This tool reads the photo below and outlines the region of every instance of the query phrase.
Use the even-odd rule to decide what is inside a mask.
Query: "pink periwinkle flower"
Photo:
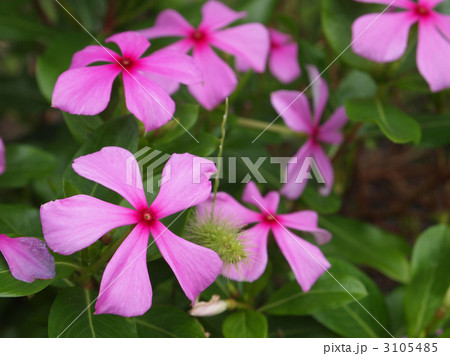
[[[1,137],[0,140],[0,175],[3,174],[6,169],[6,161],[5,150],[5,146],[3,141]]]
[[[203,82],[199,84],[189,85],[188,89],[198,102],[210,111],[232,93],[237,85],[237,78],[231,67],[221,59],[213,50],[212,46],[243,60],[258,72],[264,71],[269,49],[269,33],[263,25],[256,23],[245,24],[225,29],[228,25],[246,16],[246,12],[236,12],[219,2],[215,1],[207,1],[202,8],[202,20],[198,28],[195,28],[183,18],[181,14],[171,9],[163,11],[157,18],[154,26],[148,29],[139,32],[148,38],[171,37],[183,37],[183,39],[167,47],[186,53],[193,49],[193,60],[201,70],[203,75]]]
[[[397,0],[392,5],[406,11],[397,11],[387,12],[381,15],[377,13],[368,14],[360,17],[353,24],[353,36],[354,42],[352,46],[354,52],[361,56],[377,62],[390,62],[399,59],[406,51],[410,29],[413,24],[418,23],[417,64],[419,71],[428,83],[432,91],[439,91],[450,86],[450,75],[448,59],[450,55],[450,16],[436,12],[433,8],[445,0],[419,0],[415,2],[408,0]],[[391,4],[392,0],[354,0],[366,3],[379,3],[387,5]]]
[[[214,213],[238,226],[242,226],[257,223],[243,232],[242,239],[247,251],[248,259],[237,264],[223,265],[222,274],[228,278],[235,280],[252,282],[258,279],[265,270],[268,258],[267,249],[268,236],[271,230],[278,245],[289,264],[299,284],[305,292],[309,290],[315,281],[331,266],[318,247],[292,233],[289,228],[306,232],[312,233],[317,243],[325,245],[331,238],[331,234],[327,231],[318,227],[318,214],[313,211],[301,211],[289,214],[277,214],[280,197],[278,192],[272,191],[263,198],[254,182],[249,182],[246,186],[242,198],[243,202],[256,206],[259,211],[250,210],[242,205],[227,193],[218,193],[214,209]],[[212,198],[197,207],[198,213],[202,214],[211,212]]]
[[[137,162],[129,151],[118,147],[106,147],[98,152],[77,158],[73,164],[73,168],[79,175],[96,182],[118,193],[130,203],[134,209],[111,204],[87,195],[79,195],[45,204],[41,207],[41,218],[45,240],[53,251],[65,255],[70,255],[92,244],[109,231],[118,227],[128,225],[136,225],[107,265],[102,278],[99,295],[96,305],[96,314],[115,314],[128,317],[142,315],[151,307],[152,297],[152,290],[147,268],[146,255],[150,233],[162,255],[173,271],[187,297],[194,303],[196,297],[216,279],[222,269],[222,262],[215,252],[187,241],[177,236],[161,223],[160,219],[186,209],[202,202],[207,199],[211,192],[210,176],[217,171],[214,162],[187,154],[173,154],[163,170],[163,177],[171,177],[162,183],[158,195],[150,206],[147,202]],[[194,158],[199,168],[197,173],[193,164]]]
[[[0,251],[3,255],[10,269],[12,276],[17,279],[28,283],[32,283],[37,279],[51,279],[55,277],[55,264],[53,256],[49,252],[45,243],[37,238],[27,237],[10,238],[4,234],[0,234]]]
[[[283,83],[290,83],[296,79],[301,75],[301,70],[298,59],[298,44],[292,40],[291,36],[271,28],[269,28],[270,39],[269,68],[273,76]],[[237,70],[246,71],[250,69],[248,64],[237,58],[236,63]]]
[[[286,182],[281,191],[282,194],[291,199],[297,199],[302,193],[306,186],[308,180],[300,177],[301,170],[306,158],[310,157],[313,158],[325,182],[325,186],[320,189],[321,194],[326,195],[330,195],[334,180],[334,174],[332,165],[329,159],[321,147],[321,143],[336,144],[340,144],[342,140],[341,128],[344,126],[348,119],[344,107],[339,107],[325,123],[320,126],[320,121],[324,111],[328,98],[328,88],[326,83],[320,76],[316,67],[308,65],[307,70],[312,82],[313,104],[313,111],[312,113],[308,100],[305,95],[299,92],[282,90],[272,93],[271,98],[272,105],[283,119],[286,125],[294,131],[307,134],[309,136],[306,142],[295,155],[296,163],[288,164]]]
[[[121,50],[121,55],[109,49],[98,46],[89,46],[74,54],[70,68],[59,76],[52,95],[52,106],[73,114],[82,115],[96,115],[105,109],[110,99],[113,82],[118,75],[122,73],[126,104],[129,111],[138,119],[143,122],[147,131],[156,129],[164,125],[172,118],[175,111],[175,103],[166,91],[170,90],[162,84],[161,79],[166,78],[171,81],[187,84],[200,83],[201,75],[198,69],[194,64],[191,57],[176,51],[161,50],[142,58],[145,51],[151,46],[146,38],[135,32],[123,32],[107,38],[106,43],[114,42]],[[98,62],[106,62],[109,64],[91,65]]]

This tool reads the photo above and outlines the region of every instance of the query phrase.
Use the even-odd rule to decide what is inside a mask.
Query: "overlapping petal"
[[[78,68],[87,66],[90,64],[98,62],[114,62],[120,59],[120,56],[115,52],[105,47],[95,45],[91,45],[86,47],[80,51],[76,52],[72,58],[70,69]]]
[[[313,100],[313,121],[317,126],[320,121],[322,116],[328,100],[329,93],[327,84],[315,66],[309,65],[307,69],[311,85]]]
[[[298,45],[295,43],[289,43],[271,51],[269,59],[269,68],[272,74],[281,82],[286,84],[292,82],[300,76],[301,72],[300,66],[298,60]]]
[[[271,94],[271,101],[272,105],[280,116],[282,117],[286,125],[294,131],[305,133],[310,133],[312,130],[312,118],[310,106],[307,98],[305,94],[297,91],[280,90]]]
[[[0,234],[0,250],[6,261],[14,278],[29,283],[33,282],[36,279],[52,279],[55,275],[55,264],[53,256],[49,252],[44,242],[36,238],[27,237],[11,238],[3,234]]]
[[[194,30],[192,26],[185,20],[183,16],[176,11],[171,9],[167,9],[160,13],[157,18],[153,27],[139,31],[139,33],[146,37],[150,39],[154,38],[165,37],[183,37],[188,36],[190,32]]]
[[[344,107],[339,107],[332,115],[320,128],[318,135],[318,139],[322,142],[333,144],[341,144],[343,136],[340,131],[345,124],[349,120]]]
[[[264,198],[260,193],[258,188],[254,182],[250,181],[246,186],[243,193],[242,200],[247,203],[255,206],[265,215],[268,213],[275,215],[277,211],[280,197],[278,192],[269,192]]]
[[[136,59],[140,58],[145,51],[150,47],[149,41],[141,34],[131,31],[116,34],[106,39],[105,42],[108,43],[112,42],[116,44],[120,49],[124,58],[132,59]]]
[[[199,28],[206,28],[212,30],[220,29],[242,18],[247,16],[247,12],[237,12],[231,9],[224,4],[217,1],[211,0],[206,2],[203,6],[201,10],[202,16],[202,21]]]
[[[211,192],[211,184],[210,179],[211,175],[217,172],[217,168],[212,161],[186,153],[184,154],[173,154],[164,168],[162,177],[163,181],[159,192],[156,198],[152,203],[151,208],[154,213],[156,218],[160,219],[199,204],[207,200]]]
[[[193,303],[200,293],[208,287],[215,280],[222,270],[222,262],[219,256],[213,251],[204,247],[194,244],[179,237],[174,234],[158,221],[157,221],[150,226],[152,235],[163,257],[170,266],[179,282],[181,287],[188,298]]]
[[[98,183],[114,191],[123,197],[134,207],[138,210],[145,209],[147,205],[146,199],[138,164],[133,155],[125,149],[118,147],[105,147],[97,152],[77,158],[72,165],[74,171],[83,177]]]
[[[320,193],[325,196],[330,194],[333,186],[334,180],[334,173],[332,165],[330,160],[323,150],[319,145],[315,145],[313,149],[313,156],[319,170],[322,175],[325,182],[325,186],[321,187],[319,190]]]
[[[301,211],[293,213],[280,215],[276,216],[278,221],[281,225],[291,228],[298,230],[312,233],[315,239],[318,244],[324,244],[330,241],[332,235],[327,231],[318,227],[318,214],[313,211]]]
[[[152,299],[152,290],[148,273],[146,256],[147,252],[150,226],[142,223],[137,225],[134,229],[117,250],[105,269],[101,282],[99,296],[95,307],[96,311],[95,314],[114,314],[126,317],[130,317],[142,315],[151,307]]]
[[[79,195],[63,199],[49,202],[41,206],[40,213],[43,231],[45,240],[50,248],[57,253],[65,255],[69,255],[91,245],[106,233],[117,227],[134,224],[138,222],[137,212],[131,209],[114,205],[92,197],[84,195]]]

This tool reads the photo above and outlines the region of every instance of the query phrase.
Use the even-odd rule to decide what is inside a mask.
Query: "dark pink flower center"
[[[126,69],[127,70],[131,69],[132,65],[133,67],[134,61],[132,59],[128,58],[121,58],[118,60],[122,68]]]
[[[281,44],[279,42],[271,41],[270,46],[270,50],[276,50],[280,48],[281,46]]]
[[[208,41],[208,35],[205,31],[200,29],[196,29],[191,33],[190,38],[196,44],[206,44]]]
[[[422,17],[427,17],[430,15],[431,11],[427,6],[419,4],[417,4],[414,9],[414,13],[418,16],[424,18]]]
[[[265,214],[263,218],[265,222],[271,224],[275,222],[276,221],[276,217],[273,215],[268,213],[266,214]]]
[[[311,131],[310,135],[310,139],[314,144],[318,144],[319,142],[319,137],[318,139],[319,133],[319,128],[318,126],[314,126]]]
[[[140,212],[140,222],[151,224],[156,220],[154,213],[149,209],[146,209]]]

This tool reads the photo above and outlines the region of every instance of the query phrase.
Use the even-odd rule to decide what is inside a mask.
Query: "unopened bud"
[[[228,305],[227,301],[221,300],[219,295],[213,295],[209,302],[200,302],[196,301],[193,307],[189,312],[190,315],[197,317],[204,317],[217,315],[222,313],[228,309]]]

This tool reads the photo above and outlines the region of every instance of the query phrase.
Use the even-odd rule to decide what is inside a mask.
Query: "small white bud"
[[[196,301],[192,309],[189,311],[190,315],[197,317],[203,317],[212,316],[220,314],[228,309],[228,304],[225,300],[220,300],[220,295],[213,295],[209,302],[202,302]]]

